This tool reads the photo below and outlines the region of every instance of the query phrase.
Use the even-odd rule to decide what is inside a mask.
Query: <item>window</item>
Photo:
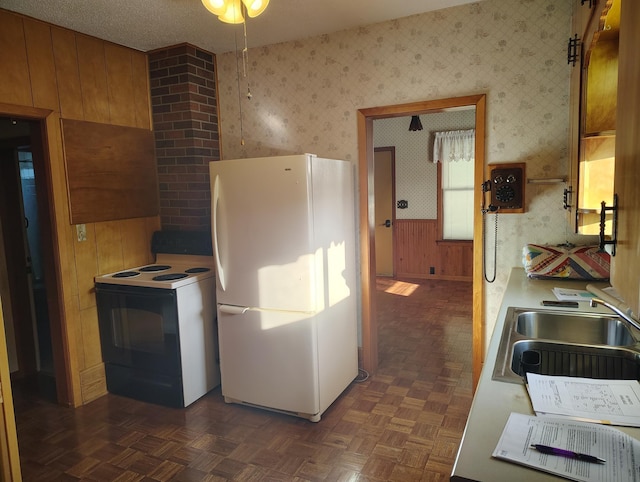
[[[442,239],[468,240],[473,239],[473,193],[474,163],[470,160],[453,162],[444,162],[441,169],[442,177]]]
[[[439,198],[440,204],[439,215],[441,222],[441,233],[442,239],[451,240],[473,240],[473,198],[474,190],[473,186],[474,174],[475,130],[467,130],[443,132],[437,132],[435,136],[433,161],[440,163],[440,189]]]

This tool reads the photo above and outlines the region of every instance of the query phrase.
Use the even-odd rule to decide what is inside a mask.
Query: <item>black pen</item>
[[[542,453],[547,454],[554,455],[581,460],[593,463],[605,463],[605,460],[594,456],[580,453],[539,444],[534,444],[530,446]]]

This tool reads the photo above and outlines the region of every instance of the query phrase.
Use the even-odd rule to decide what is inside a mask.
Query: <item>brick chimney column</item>
[[[153,120],[159,181],[161,225],[164,230],[210,230],[210,194],[208,162],[220,159],[215,63],[215,55],[188,44],[182,44],[152,51],[148,54]]]

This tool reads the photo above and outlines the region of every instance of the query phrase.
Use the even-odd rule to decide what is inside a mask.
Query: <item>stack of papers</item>
[[[640,467],[634,461],[640,461],[640,442],[621,431],[612,427],[590,423],[511,413],[494,453],[494,457],[533,468],[572,480],[584,482],[619,482],[640,480]],[[591,455],[606,460],[601,464],[553,455],[548,455],[531,448],[531,444],[542,444]]]
[[[640,383],[635,380],[606,380],[571,377],[551,376],[527,373],[527,388],[536,416],[512,413],[504,429],[493,456],[511,462],[527,466],[573,480],[587,482],[605,481],[609,482],[640,481],[640,441],[609,425],[640,427]],[[602,464],[556,455],[544,454],[530,446],[539,444],[598,457],[607,461]]]
[[[534,411],[540,416],[564,416],[572,419],[604,424],[640,427],[640,383],[635,380],[607,380],[571,377],[551,376],[527,373],[527,387]]]

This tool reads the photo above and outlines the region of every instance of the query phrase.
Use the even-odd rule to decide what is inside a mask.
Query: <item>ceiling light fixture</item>
[[[420,120],[419,116],[415,115],[414,114],[411,118],[410,127],[409,126],[409,131],[416,131],[423,130],[423,127]]]
[[[256,17],[262,13],[268,6],[270,0],[201,0],[206,9],[218,17],[220,21],[232,24],[243,24],[244,46],[242,53],[243,78],[247,80],[247,91],[246,96],[247,100],[252,100],[252,95],[247,73],[248,57],[248,48],[246,23],[244,14],[252,18]],[[241,79],[239,65],[240,57],[238,49],[237,32],[234,32],[236,51],[236,68],[238,88],[238,97],[240,120],[240,144],[245,146],[243,123],[242,98],[241,97],[240,83]]]
[[[269,0],[202,0],[203,5],[212,13],[217,16],[220,21],[227,23],[236,24],[243,23],[244,19],[242,5],[244,5],[247,15],[252,18],[256,17],[262,13],[269,4]]]

